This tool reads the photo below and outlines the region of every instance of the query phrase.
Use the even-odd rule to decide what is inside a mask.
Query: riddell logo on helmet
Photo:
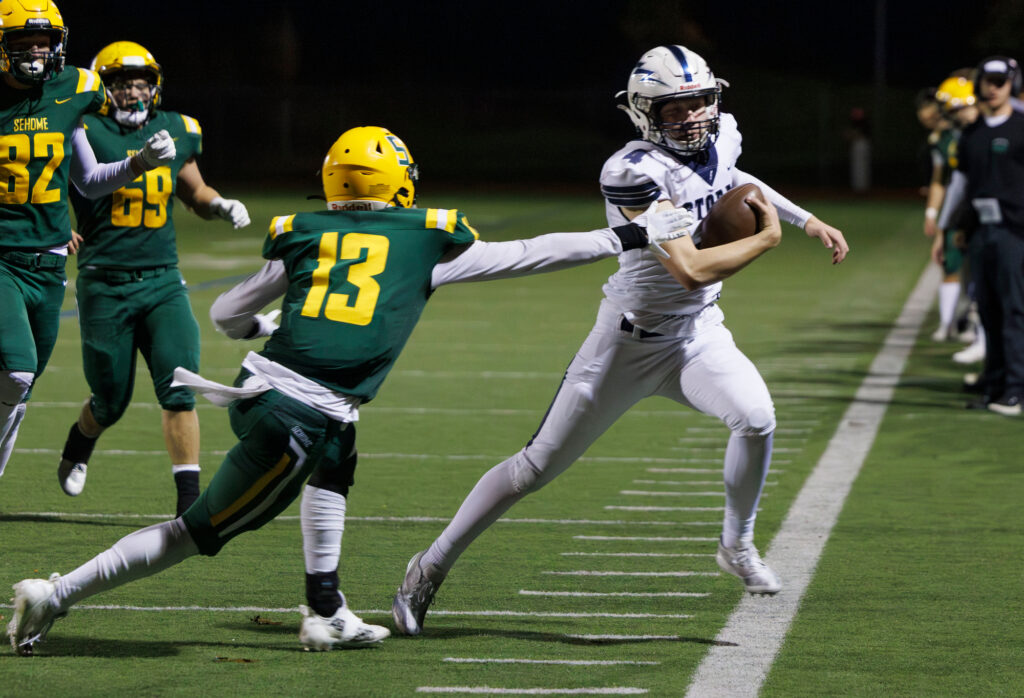
[[[690,83],[681,85],[678,89],[683,90],[694,89],[700,87],[699,83],[693,82],[695,83]]]

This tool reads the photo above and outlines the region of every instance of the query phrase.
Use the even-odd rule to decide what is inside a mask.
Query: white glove
[[[152,169],[169,162],[173,161],[176,156],[176,148],[173,140],[169,133],[165,130],[160,130],[149,138],[139,154],[148,169]]]
[[[668,208],[670,202],[662,202],[654,201],[644,214],[647,223],[637,222],[641,225],[645,225],[650,246],[655,253],[664,258],[669,258],[670,254],[661,247],[660,243],[675,239],[689,234],[695,222],[692,212],[685,209]],[[664,206],[665,210],[658,210],[660,206]]]
[[[247,336],[246,339],[252,339],[270,336],[279,326],[276,320],[281,315],[281,309],[277,309],[265,314],[254,314],[253,319],[256,324],[256,329],[252,334]]]
[[[232,223],[233,227],[236,229],[244,227],[250,224],[250,219],[246,207],[239,200],[227,200],[218,196],[210,201],[210,207],[211,211],[220,217]]]

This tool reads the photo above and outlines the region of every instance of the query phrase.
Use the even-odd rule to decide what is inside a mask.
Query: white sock
[[[34,374],[28,372],[0,370],[0,475],[1,477],[12,452],[20,424],[25,414],[26,405],[22,402],[30,389],[34,380]]]
[[[346,509],[346,499],[341,494],[328,490],[306,485],[304,489],[300,507],[300,513],[306,573],[332,573],[338,569]]]
[[[200,472],[200,466],[197,464],[172,464],[171,468],[172,470],[172,475],[181,472]]]
[[[58,580],[53,603],[61,611],[90,596],[154,574],[174,565],[199,552],[181,518],[156,524],[129,534],[121,539],[111,547]]]
[[[773,439],[773,434],[763,435],[742,435],[732,434],[729,439],[725,453],[724,478],[726,493],[722,540],[722,544],[728,547],[736,547],[737,543],[752,543],[754,535],[754,526],[759,501],[770,464]]]
[[[940,326],[944,328],[949,328],[952,324],[954,317],[961,290],[961,285],[959,281],[954,282],[943,282],[940,286],[938,293],[938,299]]]
[[[443,579],[465,549],[485,530],[498,519],[516,502],[527,494],[515,486],[512,474],[517,460],[524,457],[520,452],[487,471],[467,496],[450,523],[426,551],[420,561],[421,568],[433,579],[436,573]]]
[[[1,477],[13,451],[18,431],[27,407],[25,402],[12,406],[0,404],[0,428],[0,475]],[[7,412],[6,417],[3,412]]]

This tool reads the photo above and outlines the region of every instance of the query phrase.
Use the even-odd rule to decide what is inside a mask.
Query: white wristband
[[[934,207],[928,207],[925,211],[925,218],[929,220],[936,220],[938,216],[938,210]]]

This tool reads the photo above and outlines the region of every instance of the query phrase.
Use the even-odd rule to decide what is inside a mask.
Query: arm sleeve
[[[947,187],[941,211],[937,221],[937,225],[940,230],[946,230],[952,227],[952,220],[954,212],[958,210],[966,194],[967,184],[967,178],[964,173],[958,170],[954,170],[950,181]]]
[[[256,313],[268,304],[285,293],[288,285],[286,270],[281,260],[273,260],[266,263],[261,269],[219,296],[210,308],[210,317],[216,329],[233,339],[243,339],[251,337],[258,328],[254,317]]]
[[[130,167],[131,157],[115,163],[98,163],[83,128],[79,125],[72,134],[72,147],[73,155],[70,167],[70,177],[73,184],[86,198],[95,199],[109,194],[133,181],[137,176]]]
[[[800,207],[754,176],[735,168],[734,173],[734,185],[738,186],[744,184],[751,183],[757,185],[768,199],[778,210],[780,219],[803,229],[808,221],[812,216],[810,212]]]
[[[619,236],[609,228],[583,233],[552,233],[528,239],[503,242],[489,242],[477,241],[469,245],[454,259],[438,263],[433,269],[431,287],[435,288],[450,283],[493,280],[518,277],[564,269],[620,254],[624,250]]]

